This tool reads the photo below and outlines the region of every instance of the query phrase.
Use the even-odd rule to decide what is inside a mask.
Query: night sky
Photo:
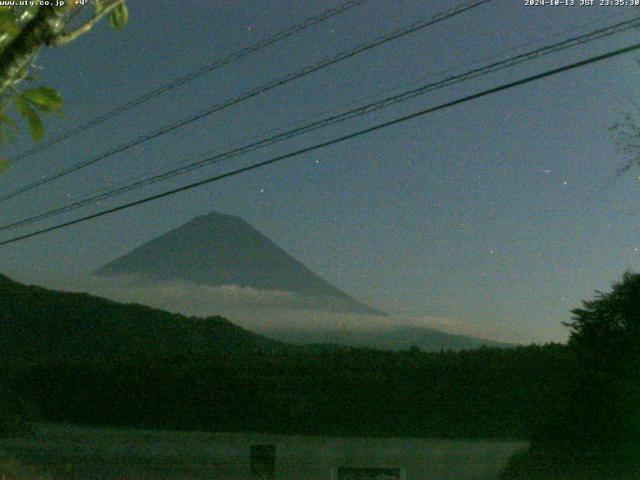
[[[358,298],[395,316],[438,316],[458,319],[494,338],[524,342],[563,341],[567,333],[561,322],[597,289],[605,290],[627,270],[640,268],[640,219],[639,170],[616,179],[616,169],[624,163],[609,127],[632,107],[640,88],[640,66],[631,54],[479,99],[328,148],[93,221],[0,248],[0,271],[37,284],[83,275],[152,238],[211,210],[239,215],[325,279]],[[108,188],[245,143],[265,133],[280,130],[371,99],[518,53],[637,15],[637,9],[626,7],[528,7],[523,0],[497,0],[331,67],[192,124],[2,204],[0,223],[22,218]],[[37,60],[39,81],[59,89],[65,100],[65,118],[48,120],[46,139],[144,92],[338,4],[334,1],[130,0],[130,24],[119,34],[104,25],[68,47],[44,51]],[[455,1],[371,0],[366,4],[185,85],[107,123],[21,162],[0,177],[2,193],[283,75],[460,3]],[[496,85],[638,42],[640,35],[635,30],[429,94],[403,104],[210,167],[38,224],[46,226],[258,161]],[[32,145],[24,135],[6,153],[8,157]],[[0,234],[2,239],[36,228],[31,226]]]

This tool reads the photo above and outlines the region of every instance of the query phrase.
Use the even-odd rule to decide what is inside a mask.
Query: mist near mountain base
[[[326,311],[308,307],[308,301],[295,293],[275,290],[263,290],[235,285],[208,286],[182,281],[143,283],[134,275],[121,275],[106,278],[94,276],[58,277],[40,278],[39,286],[73,292],[83,292],[126,303],[137,303],[189,316],[206,317],[216,315],[224,316],[234,323],[253,332],[267,334],[274,331],[309,332],[323,332],[338,331],[357,332],[374,331],[385,332],[400,328],[416,328],[433,329],[450,334],[471,336],[494,341],[513,341],[499,332],[493,332],[456,319],[440,316],[408,316],[380,315],[344,312]]]

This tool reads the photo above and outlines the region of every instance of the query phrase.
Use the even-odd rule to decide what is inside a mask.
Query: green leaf
[[[105,9],[105,5],[103,1],[101,0],[95,0],[94,5],[94,15],[99,15]]]
[[[26,118],[28,117],[28,111],[31,110],[28,103],[23,99],[21,95],[15,95],[14,100],[17,112],[18,112],[21,117]]]
[[[19,33],[21,29],[17,23],[14,15],[12,11],[4,8],[0,10],[0,32],[7,33],[9,37],[13,37]]]
[[[0,173],[1,173],[9,167],[10,163],[7,159],[0,157]]]
[[[119,31],[124,29],[128,20],[128,11],[127,7],[123,1],[113,9],[109,15],[109,23],[111,27],[115,30]]]
[[[41,141],[44,136],[44,126],[42,121],[36,111],[32,109],[29,109],[28,114],[28,125],[30,133],[35,142],[38,143]]]
[[[60,94],[55,89],[47,87],[39,87],[41,88],[29,89],[22,92],[22,97],[24,98],[40,110],[46,112],[60,112],[62,108],[63,102]]]

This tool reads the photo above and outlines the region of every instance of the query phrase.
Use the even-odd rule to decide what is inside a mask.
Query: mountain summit
[[[329,311],[380,314],[374,309],[358,301],[323,279],[293,258],[269,239],[239,217],[217,213],[207,215],[199,216],[189,222],[138,247],[132,251],[98,269],[95,273],[100,276],[131,275],[149,282],[183,281],[208,286],[234,285],[262,290],[295,293],[296,303],[303,307]]]

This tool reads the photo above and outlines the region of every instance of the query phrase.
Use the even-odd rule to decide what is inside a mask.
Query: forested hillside
[[[86,294],[60,292],[33,286],[26,286],[0,275],[0,361],[15,363],[36,363],[40,362],[106,360],[113,359],[215,353],[234,351],[262,351],[280,348],[283,344],[249,332],[220,317],[199,318],[189,317],[135,304],[122,304]]]
[[[21,369],[6,369],[0,373],[12,388],[39,410],[42,419],[49,421],[160,428],[223,431],[262,431],[300,433],[442,437],[526,437],[533,423],[538,424],[562,404],[565,376],[570,367],[564,346],[550,345],[444,353],[390,352],[362,349],[317,350],[283,353],[238,353],[85,363],[48,363]]]
[[[222,318],[190,318],[138,305],[121,304],[84,294],[59,292],[23,285],[0,276],[0,376],[4,388],[16,401],[6,407],[8,420],[26,416],[26,410],[16,405],[29,404],[39,420],[160,428],[226,431],[263,431],[334,434],[466,437],[523,437],[562,404],[567,373],[572,369],[566,346],[557,345],[510,348],[486,348],[456,352],[429,353],[414,349],[397,352],[323,345],[293,347],[250,333]]]

